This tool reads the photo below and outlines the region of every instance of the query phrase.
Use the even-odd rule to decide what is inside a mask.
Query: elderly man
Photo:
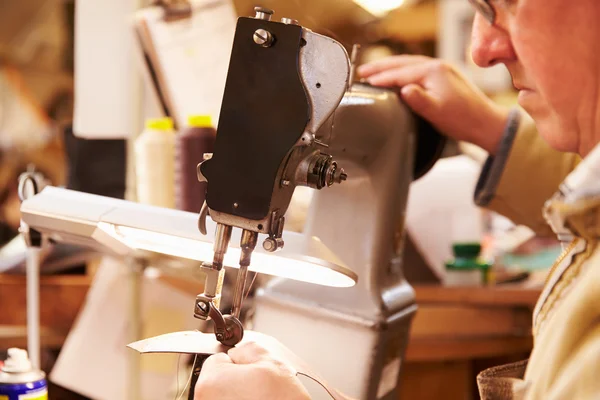
[[[475,143],[490,152],[474,197],[478,204],[489,207],[539,231],[547,230],[543,222],[542,214],[564,245],[565,250],[552,269],[534,314],[535,345],[530,360],[485,371],[477,378],[482,399],[600,399],[600,271],[600,145],[600,52],[598,46],[600,35],[600,0],[470,0],[477,10],[473,31],[473,60],[485,68],[500,63],[507,67],[519,92],[519,103],[534,120],[539,136],[528,120],[517,111],[504,110],[493,104],[450,66],[438,60],[416,56],[398,56],[363,66],[359,73],[375,85],[400,87],[403,101],[450,137]],[[196,390],[196,399],[304,399],[309,397],[291,370],[258,345],[246,345],[208,359]]]

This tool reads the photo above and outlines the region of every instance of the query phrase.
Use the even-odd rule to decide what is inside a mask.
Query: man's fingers
[[[212,368],[217,368],[222,365],[227,364],[232,364],[233,362],[229,355],[225,353],[218,353],[209,357],[204,363],[202,367],[202,371],[211,369]]]
[[[369,83],[376,86],[389,87],[401,87],[415,83],[420,83],[429,75],[431,68],[429,64],[413,64],[402,68],[388,69],[373,75],[368,78]]]
[[[244,343],[229,350],[228,355],[235,364],[252,364],[269,358],[269,352],[265,348],[254,342],[247,342],[249,343]]]
[[[213,399],[214,386],[217,378],[223,374],[222,369],[234,364],[231,359],[226,353],[217,353],[206,359],[202,366],[201,372],[194,390],[194,399],[197,400]]]
[[[401,88],[401,95],[406,104],[415,112],[428,120],[435,111],[435,100],[427,91],[417,84],[410,84]]]
[[[429,57],[417,55],[400,55],[398,56],[386,57],[386,58],[362,65],[358,69],[358,74],[363,78],[367,78],[375,74],[377,74],[386,70],[393,69],[415,64],[424,63],[431,60]]]

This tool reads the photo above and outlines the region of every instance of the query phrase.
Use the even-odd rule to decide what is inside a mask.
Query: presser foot
[[[210,296],[202,295],[197,295],[194,317],[205,320],[209,318],[213,319],[215,337],[218,341],[227,346],[234,346],[242,340],[244,333],[243,325],[236,316],[228,315],[223,315],[215,305],[212,298]]]

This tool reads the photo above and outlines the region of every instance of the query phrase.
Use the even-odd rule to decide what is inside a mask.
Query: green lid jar
[[[466,286],[479,285],[487,283],[488,272],[491,267],[490,263],[480,257],[481,247],[481,243],[456,243],[452,246],[454,258],[446,263],[446,275],[445,284],[451,286]]]

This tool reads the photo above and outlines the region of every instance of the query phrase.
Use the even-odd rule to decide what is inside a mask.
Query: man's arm
[[[509,121],[496,153],[488,159],[484,167],[475,192],[475,202],[480,206],[488,208],[505,216],[515,223],[528,226],[539,235],[551,237],[552,233],[543,216],[542,209],[544,204],[556,191],[561,183],[580,161],[580,157],[573,153],[563,153],[552,149],[538,134],[533,121],[521,112],[517,128],[511,130]]]
[[[403,100],[411,109],[424,118],[445,135],[456,140],[470,142],[482,148],[492,155],[486,164],[479,183],[475,198],[477,204],[491,209],[510,218],[516,223],[526,225],[541,235],[551,235],[551,231],[546,224],[542,214],[543,203],[556,191],[560,183],[579,161],[578,155],[561,153],[551,149],[538,135],[534,124],[523,112],[519,112],[520,122],[511,121],[515,115],[493,101],[467,79],[453,66],[441,60],[415,55],[401,55],[379,60],[359,67],[359,74],[373,85],[399,88]],[[516,129],[506,129],[515,124]]]

